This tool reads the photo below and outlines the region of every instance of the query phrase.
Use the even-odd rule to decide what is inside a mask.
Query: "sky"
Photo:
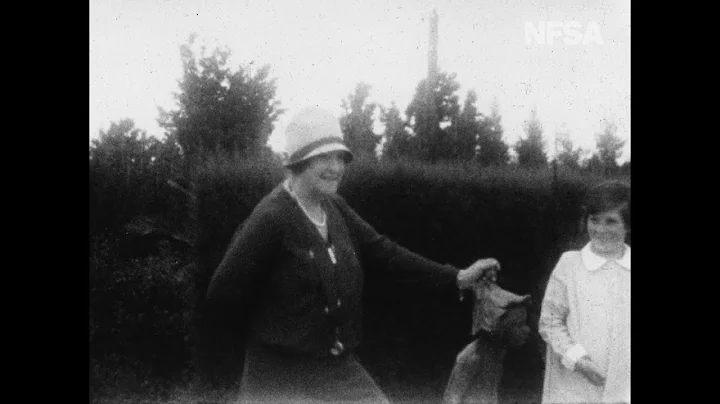
[[[457,74],[461,104],[470,89],[478,94],[478,111],[489,114],[493,101],[498,104],[507,144],[512,144],[524,135],[523,124],[535,107],[552,157],[555,133],[567,132],[577,147],[595,150],[595,135],[603,130],[605,118],[617,124],[617,135],[626,141],[619,163],[630,160],[630,0],[316,0],[91,0],[89,29],[90,93],[90,139],[125,117],[135,120],[135,126],[160,139],[165,132],[157,125],[158,107],[170,110],[177,108],[173,98],[181,75],[180,47],[194,31],[201,45],[227,47],[232,51],[231,67],[271,65],[271,76],[277,78],[276,98],[287,112],[279,118],[269,143],[277,152],[284,149],[284,128],[296,110],[310,104],[324,104],[341,115],[341,103],[361,81],[371,85],[369,101],[388,107],[392,101],[404,112],[420,80],[427,76],[430,16],[434,8],[438,14],[438,66],[441,71]],[[542,28],[554,24],[560,27],[550,43],[537,37]]]

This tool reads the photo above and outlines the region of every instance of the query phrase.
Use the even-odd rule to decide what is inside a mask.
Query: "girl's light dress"
[[[543,301],[539,330],[542,337],[548,344],[542,403],[609,403],[630,402],[630,247],[626,245],[624,256],[619,260],[608,260],[593,253],[588,243],[582,250],[565,252],[555,267],[549,280]],[[577,371],[572,370],[574,362],[586,352],[606,377],[606,384],[602,387],[595,386]]]

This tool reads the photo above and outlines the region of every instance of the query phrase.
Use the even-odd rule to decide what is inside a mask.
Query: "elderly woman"
[[[207,295],[208,302],[239,307],[253,307],[249,316],[249,333],[240,393],[245,403],[317,403],[321,402],[388,403],[387,399],[355,357],[352,352],[361,342],[361,306],[364,272],[373,270],[393,272],[422,285],[439,288],[469,289],[482,278],[486,270],[500,266],[495,259],[481,259],[465,270],[432,261],[410,251],[377,232],[366,222],[336,193],[346,165],[353,157],[344,143],[338,119],[324,109],[312,107],[301,110],[292,120],[286,131],[289,156],[286,164],[288,177],[263,199],[237,231],[210,283]],[[368,258],[383,265],[363,266]]]
[[[592,188],[586,196],[584,221],[590,240],[581,250],[564,252],[550,277],[542,305],[539,332],[548,345],[543,395],[543,403],[630,403],[630,247],[626,243],[630,230],[630,187],[618,181],[609,181]]]

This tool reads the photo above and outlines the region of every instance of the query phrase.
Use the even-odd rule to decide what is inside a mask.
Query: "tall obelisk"
[[[435,153],[440,150],[442,141],[440,133],[438,112],[436,108],[435,91],[438,79],[438,15],[436,9],[433,9],[430,22],[429,33],[428,64],[428,75],[425,88],[425,100],[424,104],[425,112],[425,118],[422,124],[423,139],[421,142],[421,154],[423,158],[433,163],[438,157]]]
[[[428,78],[430,83],[435,83],[437,77],[438,65],[438,15],[436,9],[433,9],[430,22],[429,33],[428,67]]]

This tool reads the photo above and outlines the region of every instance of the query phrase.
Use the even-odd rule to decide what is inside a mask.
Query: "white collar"
[[[600,268],[610,260],[604,257],[598,255],[591,250],[589,242],[581,251],[583,263],[590,272]],[[630,270],[631,264],[631,248],[625,243],[625,251],[623,256],[618,260],[612,260],[627,270]]]

